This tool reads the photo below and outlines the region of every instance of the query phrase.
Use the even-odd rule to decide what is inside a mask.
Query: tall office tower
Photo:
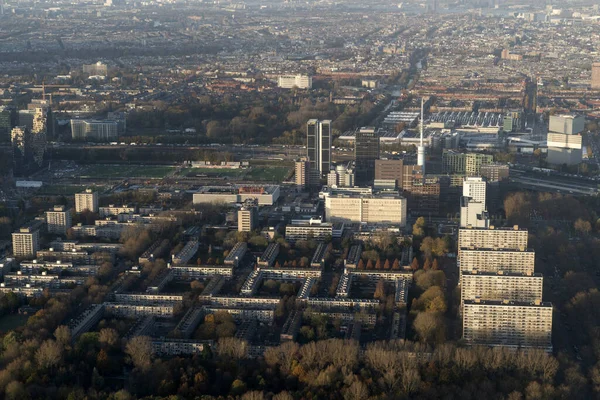
[[[482,300],[497,300],[526,301],[530,302],[537,301],[542,301],[543,283],[543,276],[539,273],[528,274],[518,273],[513,273],[501,271],[497,272],[485,272],[474,270],[476,271],[463,271],[461,275],[461,301],[481,299]]]
[[[88,210],[97,214],[99,210],[98,203],[98,193],[90,189],[86,189],[85,192],[75,194],[75,211],[78,213]]]
[[[423,141],[424,116],[424,100],[425,99],[421,98],[421,109],[420,132],[420,140],[419,145],[417,149],[417,165],[421,166],[423,172],[425,172],[425,147]]]
[[[238,211],[238,232],[250,232],[254,230],[258,225],[258,206],[257,201],[249,200],[243,203],[245,204]]]
[[[72,225],[71,210],[66,208],[65,206],[60,205],[58,206],[54,206],[52,210],[46,212],[46,216],[47,228],[49,233],[53,233],[65,235],[67,231]]]
[[[541,348],[551,352],[552,348],[551,338],[553,309],[551,303],[537,301],[533,302],[520,302],[505,300],[465,300],[463,310],[463,338],[467,344],[477,345],[498,346],[517,348]]]
[[[295,162],[295,185],[303,189],[310,185],[310,164],[307,159],[303,159]]]
[[[594,89],[600,89],[600,63],[593,63],[592,66],[592,71],[591,88]]]
[[[319,178],[324,177],[329,173],[331,166],[331,145],[332,141],[331,134],[331,120],[326,120],[320,121],[316,119],[312,119],[307,122],[307,154],[310,164],[310,169],[319,172]]]
[[[36,108],[34,113],[33,126],[31,130],[31,144],[33,161],[40,167],[43,163],[44,155],[46,150],[47,140],[46,135],[47,123],[46,111],[41,108]]]
[[[475,202],[472,198],[463,196],[461,199],[460,224],[461,228],[471,227],[478,228],[489,228],[489,218],[486,210],[485,203],[479,202]]]
[[[28,128],[23,126],[16,126],[11,131],[11,141],[13,152],[14,165],[16,174],[21,174],[29,163],[31,156],[31,134]]]
[[[569,115],[555,115],[550,116],[549,127],[549,131],[547,135],[547,149],[548,154],[547,159],[548,163],[553,164],[561,164],[574,165],[582,162],[582,138],[581,133],[585,127],[585,119],[583,116]]]
[[[31,227],[21,227],[18,232],[12,233],[13,255],[16,257],[35,257],[37,252],[40,248],[39,243],[39,229]]]
[[[486,191],[487,183],[483,178],[479,177],[465,177],[463,181],[463,196],[470,197],[472,201],[482,203],[485,205],[486,201]]]
[[[12,126],[12,112],[8,107],[0,106],[0,142],[10,142],[10,133]]]
[[[355,177],[357,185],[367,185],[373,183],[375,176],[375,161],[379,158],[380,152],[380,141],[374,127],[363,127],[356,133],[355,142]]]

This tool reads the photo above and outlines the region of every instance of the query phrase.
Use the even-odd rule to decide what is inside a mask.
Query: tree
[[[373,268],[373,264],[370,258],[367,263],[366,268],[368,270],[372,270]]]
[[[413,323],[413,327],[418,336],[418,339],[428,344],[439,343],[443,342],[444,338],[444,332],[445,328],[442,315],[430,312],[419,312],[417,315]]]
[[[586,235],[590,233],[592,229],[591,223],[588,221],[581,219],[583,218],[579,218],[574,222],[574,227],[576,231],[583,235]]]
[[[382,268],[381,260],[379,259],[378,258],[375,265],[375,269],[377,270],[381,270]]]
[[[60,363],[62,359],[62,348],[56,341],[52,340],[45,340],[41,345],[36,352],[35,357],[38,364],[41,368],[52,368]]]
[[[419,238],[424,236],[425,234],[426,221],[424,217],[419,217],[413,225],[413,231],[412,229],[413,236]]]
[[[400,268],[400,266],[398,258],[397,257],[394,261],[392,266],[392,270],[399,270]]]
[[[423,270],[428,271],[431,269],[431,261],[429,257],[428,256],[425,260],[423,267]]]
[[[119,335],[117,331],[115,329],[109,328],[104,328],[100,330],[99,335],[99,341],[100,343],[109,347],[113,347],[117,344],[119,339]]]
[[[439,270],[439,265],[438,260],[439,259],[435,258],[432,265],[431,269],[435,271],[438,270]]]
[[[21,382],[15,381],[11,381],[7,386],[5,391],[6,399],[9,400],[21,400],[30,398],[24,386]]]
[[[384,264],[384,270],[389,270],[391,269],[391,265],[390,264],[389,259],[386,259],[385,263]]]
[[[369,398],[369,392],[367,386],[363,383],[361,381],[355,380],[350,386],[343,391],[344,400],[361,400]]]
[[[143,371],[149,370],[152,360],[152,350],[151,339],[146,336],[138,336],[131,339],[126,345],[125,352],[130,356],[133,363],[135,367]]]
[[[375,299],[382,300],[385,298],[385,287],[383,279],[381,279],[377,282],[375,291],[374,296]]]
[[[361,257],[358,263],[357,268],[357,269],[361,270],[365,268],[365,266],[364,262]]]
[[[59,344],[64,347],[65,347],[71,344],[71,334],[70,330],[67,326],[63,325],[59,325],[54,332],[54,336]]]

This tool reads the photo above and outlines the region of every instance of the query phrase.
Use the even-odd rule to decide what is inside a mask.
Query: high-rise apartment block
[[[331,168],[331,146],[332,142],[331,131],[331,120],[326,120],[320,121],[316,119],[310,119],[307,124],[307,154],[310,165],[310,171],[319,171],[319,178],[324,177],[328,174]]]
[[[6,142],[10,141],[10,133],[12,126],[12,112],[10,108],[4,106],[0,106],[0,142]]]
[[[238,232],[250,232],[257,228],[258,224],[258,205],[256,201],[249,200],[245,202],[243,206],[238,211]]]
[[[542,300],[543,284],[543,276],[539,273],[528,274],[514,273],[500,271],[495,273],[489,272],[476,271],[463,271],[461,275],[461,299],[463,302],[467,300],[496,300],[500,299],[514,301],[520,301],[533,302]]]
[[[305,188],[310,185],[310,163],[305,159],[303,159],[295,162],[295,185],[301,188]]]
[[[71,210],[66,208],[67,207],[61,205],[59,206],[54,206],[52,210],[46,212],[47,231],[50,233],[65,235],[68,229],[72,226]]]
[[[552,348],[551,340],[553,309],[552,304],[538,301],[532,302],[518,302],[507,300],[465,300],[463,307],[463,338],[468,344],[477,345],[502,346],[512,348],[541,348],[551,352]]]
[[[34,227],[27,226],[20,228],[18,232],[12,233],[13,256],[18,257],[24,257],[31,258],[35,257],[37,252],[40,248],[40,244],[39,229]]]
[[[373,127],[363,127],[357,132],[355,138],[355,172],[357,184],[364,185],[372,183],[375,178],[375,161],[380,157],[380,141],[379,136]]]
[[[86,210],[96,213],[99,211],[98,206],[98,193],[90,189],[86,189],[84,192],[75,194],[75,210],[78,214]]]
[[[489,229],[483,228],[459,228],[458,242],[459,256],[461,256],[462,248],[506,249],[519,250],[523,250],[527,249],[528,239],[528,231],[515,226],[511,228],[496,228],[490,225]]]
[[[497,273],[495,272],[503,271],[511,273],[530,274],[534,273],[535,253],[533,250],[498,249],[467,247],[463,247],[459,249],[460,257],[460,267],[461,273],[476,270],[482,272]]]
[[[591,88],[594,89],[600,89],[600,63],[593,63],[592,65],[592,69]]]

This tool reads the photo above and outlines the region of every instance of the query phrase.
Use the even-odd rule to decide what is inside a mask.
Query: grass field
[[[291,168],[287,167],[272,167],[262,166],[260,167],[252,167],[246,175],[246,178],[252,180],[257,180],[273,182],[281,182],[285,180],[291,172]]]
[[[130,165],[119,165],[111,164],[109,165],[91,165],[83,166],[80,173],[80,177],[89,178],[162,178],[174,171],[175,167],[171,166],[166,166]]]
[[[6,332],[10,330],[13,330],[25,324],[29,316],[20,314],[10,314],[3,316],[0,320],[0,332]]]

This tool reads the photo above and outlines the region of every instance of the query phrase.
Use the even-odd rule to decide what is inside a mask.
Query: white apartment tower
[[[71,210],[66,208],[65,206],[54,206],[52,210],[46,212],[46,220],[48,228],[48,232],[58,234],[65,235],[67,231],[72,225]]]
[[[75,194],[75,210],[78,214],[86,210],[96,213],[99,211],[98,204],[98,193],[90,189],[86,189],[84,192]]]

